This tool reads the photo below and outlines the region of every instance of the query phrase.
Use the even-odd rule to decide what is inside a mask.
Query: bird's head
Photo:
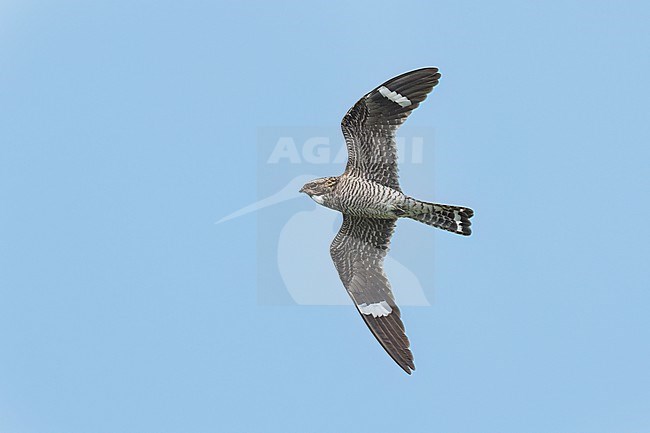
[[[338,177],[326,177],[317,179],[316,179],[307,183],[300,189],[299,193],[304,193],[308,195],[313,199],[320,204],[322,204],[324,196],[332,192],[335,188],[338,182]]]

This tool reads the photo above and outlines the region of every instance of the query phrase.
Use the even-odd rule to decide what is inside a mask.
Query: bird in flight
[[[421,201],[404,194],[399,186],[395,134],[398,128],[439,82],[441,76],[437,68],[424,68],[402,74],[384,83],[362,97],[345,115],[341,124],[348,153],[348,162],[344,172],[341,176],[320,178],[306,183],[300,190],[319,204],[343,213],[343,222],[330,247],[330,253],[341,280],[368,327],[392,359],[409,375],[415,369],[409,341],[389,283],[383,269],[383,264],[397,220],[405,217],[464,236],[471,235],[470,220],[474,212],[469,208]]]

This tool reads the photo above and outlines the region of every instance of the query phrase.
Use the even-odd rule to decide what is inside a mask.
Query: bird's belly
[[[370,206],[361,208],[357,207],[346,207],[340,210],[346,214],[355,216],[373,218],[388,219],[392,219],[396,218],[395,212],[391,208],[383,206],[378,206],[374,207]]]
[[[333,207],[343,213],[356,216],[375,218],[387,218],[392,219],[397,217],[395,211],[402,195],[398,192],[382,185],[373,184],[372,188],[368,187],[364,188],[350,188],[339,193]]]
[[[394,218],[393,207],[383,203],[363,203],[343,202],[340,207],[340,211],[350,215],[375,218]]]

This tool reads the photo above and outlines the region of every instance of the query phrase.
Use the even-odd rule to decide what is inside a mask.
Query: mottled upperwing
[[[368,327],[390,356],[409,374],[414,370],[413,356],[409,348],[410,344],[400,317],[400,311],[396,304],[383,268],[383,262],[389,248],[390,239],[397,221],[388,219],[374,219],[344,215],[343,223],[330,248],[330,253],[342,281]]]
[[[348,161],[345,173],[365,178],[395,189],[400,190],[398,178],[397,155],[395,140],[395,132],[415,108],[419,105],[438,82],[441,76],[436,68],[424,68],[403,74],[386,82],[361,98],[345,115],[341,124],[348,152]]]

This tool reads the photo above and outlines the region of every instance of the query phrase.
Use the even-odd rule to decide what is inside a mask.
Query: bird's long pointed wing
[[[438,83],[441,76],[436,68],[423,68],[400,75],[382,84],[361,98],[345,115],[341,124],[348,152],[348,162],[345,172],[377,182],[395,189],[400,190],[398,178],[397,155],[395,140],[395,132],[411,113],[427,96]]]
[[[395,220],[374,219],[344,215],[343,223],[330,248],[330,253],[340,277],[349,294],[367,325],[379,342],[400,367],[409,374],[415,369],[409,341],[405,333],[399,310],[396,304],[383,268],[383,263],[389,247],[390,239],[396,224]]]

